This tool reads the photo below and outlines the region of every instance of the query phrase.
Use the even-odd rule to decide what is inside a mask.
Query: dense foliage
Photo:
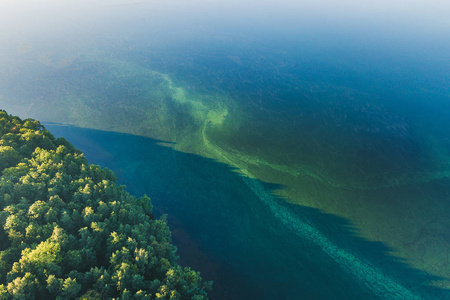
[[[176,249],[171,243],[171,234],[164,219],[154,220],[152,213],[152,206],[149,197],[135,198],[124,191],[123,187],[117,185],[115,175],[110,171],[88,163],[81,153],[63,138],[56,139],[37,121],[20,119],[0,111],[0,291],[0,299],[141,299],[208,299],[205,290],[208,284],[203,282],[198,273],[188,268],[183,268],[176,263]]]

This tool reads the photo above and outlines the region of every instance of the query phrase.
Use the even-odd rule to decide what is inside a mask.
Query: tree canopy
[[[177,264],[176,247],[171,244],[171,234],[164,217],[157,219],[153,217],[151,200],[146,196],[137,198],[127,193],[110,170],[89,164],[83,154],[63,138],[56,138],[37,121],[31,119],[23,120],[0,110],[0,299],[207,299],[206,289],[212,284],[203,281],[198,272]]]

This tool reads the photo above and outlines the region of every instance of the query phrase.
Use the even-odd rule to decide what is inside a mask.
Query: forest
[[[164,216],[159,219],[154,219],[150,197],[137,198],[129,194],[123,186],[118,185],[116,177],[112,171],[90,164],[80,151],[63,138],[56,139],[39,121],[30,119],[22,120],[1,110],[0,118],[0,299],[208,299],[207,292],[213,283],[203,281],[199,273],[188,267],[182,267],[177,262],[176,248],[171,242],[171,233]]]

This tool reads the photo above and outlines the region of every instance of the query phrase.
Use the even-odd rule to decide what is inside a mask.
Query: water
[[[405,6],[383,3],[320,1],[316,3],[226,2],[130,3],[118,0],[113,2],[43,4],[31,1],[26,7],[7,1],[0,11],[3,41],[0,50],[0,107],[15,115],[75,126],[48,125],[56,134],[65,136],[87,154],[88,160],[114,169],[132,194],[147,193],[153,200],[158,214],[167,213],[183,263],[194,266],[216,282],[213,298],[322,299],[392,298],[396,299],[447,298],[450,285],[449,252],[450,172],[450,47],[447,5],[437,1],[433,5],[418,1]]]
[[[66,137],[85,153],[91,162],[110,168],[117,173],[120,182],[126,184],[129,191],[135,195],[151,194],[157,214],[169,213],[169,224],[174,234],[174,243],[178,246],[182,264],[190,265],[201,271],[205,278],[216,281],[212,296],[217,299],[245,299],[254,298],[277,299],[362,299],[376,299],[380,297],[388,299],[417,299],[443,296],[442,292],[429,286],[427,274],[412,269],[389,255],[389,249],[379,243],[370,242],[355,236],[353,226],[341,218],[325,214],[315,209],[287,204],[271,193],[278,187],[260,181],[243,177],[228,166],[196,155],[178,152],[160,145],[160,141],[136,136],[57,125],[48,124],[47,128],[57,135]]]

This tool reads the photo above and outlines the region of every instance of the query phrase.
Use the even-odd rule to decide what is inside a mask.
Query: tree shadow
[[[369,241],[358,236],[355,228],[347,219],[322,212],[317,209],[291,204],[273,194],[281,186],[243,177],[228,165],[196,155],[179,152],[160,144],[166,142],[138,136],[50,124],[46,124],[47,128],[57,136],[63,136],[84,152],[90,162],[112,169],[130,193],[137,195],[148,194],[152,199],[156,216],[167,213],[174,244],[178,246],[181,264],[190,266],[199,271],[204,279],[214,281],[213,290],[210,294],[212,299],[414,299],[450,299],[450,291],[432,286],[431,281],[449,279],[435,277],[421,270],[415,269],[391,254],[392,250],[380,242]]]

